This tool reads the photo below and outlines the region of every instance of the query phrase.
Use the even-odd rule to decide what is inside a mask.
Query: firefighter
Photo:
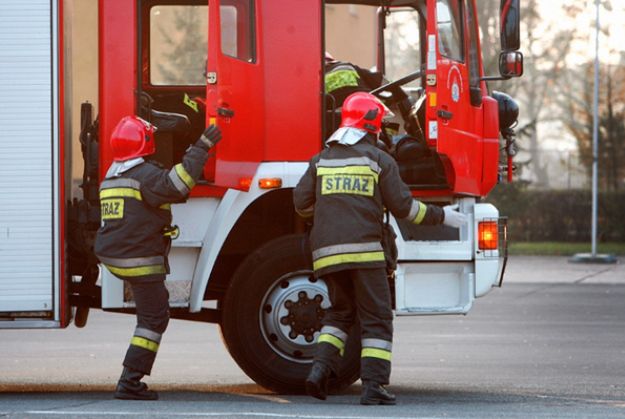
[[[349,94],[357,92],[367,92],[381,86],[383,79],[382,74],[364,69],[354,64],[336,60],[330,53],[325,52],[325,74],[324,78],[325,88],[325,92],[333,97],[336,108],[340,108]]]
[[[466,216],[454,210],[453,206],[442,207],[427,205],[412,198],[410,191],[400,178],[397,164],[392,157],[375,146],[383,118],[388,110],[376,97],[368,93],[358,92],[349,96],[343,105],[341,126],[327,141],[325,149],[311,159],[308,169],[294,190],[294,207],[302,217],[315,217],[310,236],[314,274],[317,278],[322,277],[328,286],[331,305],[323,319],[313,364],[305,384],[309,395],[324,400],[327,395],[327,383],[330,376],[336,374],[350,329],[358,316],[361,329],[361,379],[363,384],[360,403],[365,405],[380,404],[395,404],[395,397],[383,387],[389,383],[393,334],[391,300],[383,248],[381,244],[384,207],[388,208],[395,217],[417,224],[429,225],[442,224],[457,228],[466,223]]]
[[[339,111],[347,97],[351,94],[357,92],[368,92],[380,86],[383,81],[383,77],[381,73],[373,72],[360,67],[352,63],[336,60],[330,53],[325,52],[325,74],[324,78],[325,90],[327,97],[326,102],[328,114],[326,120],[326,138],[330,136],[340,121],[340,116]]]
[[[120,121],[114,130],[110,140],[113,153],[113,161],[100,188],[101,214],[101,226],[97,233],[95,244],[95,252],[101,262],[110,272],[130,285],[136,305],[137,324],[123,363],[124,368],[118,383],[114,397],[120,399],[143,400],[158,400],[158,394],[141,381],[144,375],[150,375],[161,339],[169,320],[169,296],[164,281],[169,269],[167,258],[172,238],[177,237],[178,227],[171,226],[172,218],[170,203],[184,202],[201,174],[210,149],[222,138],[218,127],[211,125],[186,152],[181,163],[168,170],[143,158],[155,153],[154,126],[136,116],[127,116]]]

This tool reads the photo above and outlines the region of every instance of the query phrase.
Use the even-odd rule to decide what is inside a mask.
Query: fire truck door
[[[262,81],[262,69],[258,62],[254,0],[219,0],[209,2],[209,31],[207,73],[207,108],[208,124],[216,121],[223,133],[223,139],[217,147],[217,157],[214,182],[218,185],[233,188],[247,190],[259,164],[263,157],[263,133],[264,123],[262,107],[263,96]]]
[[[218,0],[209,4],[209,30],[207,80],[207,116],[216,120],[223,133],[223,140],[217,145],[215,184],[247,191],[261,161],[307,161],[321,146],[322,55],[321,8],[323,1],[288,1]]]
[[[436,0],[437,45],[439,54],[437,66],[437,112],[438,132],[437,151],[450,159],[455,175],[454,192],[475,193],[480,190],[480,184],[482,177],[482,148],[481,133],[482,127],[481,106],[471,98],[471,91],[475,82],[474,77],[469,77],[475,70],[478,58],[472,47],[469,54],[464,46],[468,44],[469,37],[464,24],[467,12],[464,0]],[[479,87],[479,74],[477,81]]]

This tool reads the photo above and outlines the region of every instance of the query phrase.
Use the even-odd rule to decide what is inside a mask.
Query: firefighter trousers
[[[372,269],[353,269],[336,272],[323,277],[328,286],[332,306],[326,313],[322,322],[323,326],[317,342],[315,361],[325,363],[336,375],[347,339],[347,334],[356,320],[358,319],[361,331],[361,378],[363,382],[372,381],[381,384],[388,384],[391,370],[392,337],[393,333],[393,317],[390,291],[385,268],[374,268]]]
[[[165,275],[155,275],[140,282],[134,281],[129,281],[136,305],[137,324],[123,362],[123,366],[144,374],[149,375],[156,357],[162,336],[167,327],[169,320],[169,294],[165,286]]]

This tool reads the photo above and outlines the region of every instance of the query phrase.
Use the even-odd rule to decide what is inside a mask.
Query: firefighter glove
[[[215,145],[221,140],[222,136],[220,129],[215,125],[210,125],[203,133],[200,138],[195,145],[207,151]]]
[[[459,206],[457,205],[450,205],[443,207],[444,213],[444,219],[443,224],[447,226],[455,228],[459,228],[467,223],[467,216],[457,211]]]

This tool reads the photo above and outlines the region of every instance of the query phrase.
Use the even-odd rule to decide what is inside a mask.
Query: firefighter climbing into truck
[[[11,164],[0,165],[0,178],[10,178],[15,192],[0,218],[0,327],[49,327],[86,326],[89,309],[136,314],[137,305],[129,284],[97,260],[92,247],[100,221],[99,187],[116,155],[108,140],[122,117],[134,114],[155,126],[153,159],[169,171],[182,160],[188,147],[211,125],[218,125],[224,140],[211,150],[187,202],[171,205],[172,225],[180,226],[179,238],[172,240],[166,284],[171,317],[218,324],[230,354],[245,373],[259,384],[277,392],[304,392],[325,312],[331,307],[328,288],[323,278],[315,277],[308,235],[311,227],[293,208],[293,191],[312,157],[323,149],[327,130],[327,113],[340,111],[325,94],[325,51],[385,76],[381,85],[370,91],[396,114],[384,126],[390,152],[412,197],[427,205],[442,208],[453,204],[469,221],[459,228],[443,225],[419,226],[394,216],[388,220],[397,234],[398,267],[388,284],[395,316],[465,314],[504,279],[507,243],[506,219],[484,199],[495,186],[513,175],[515,107],[503,96],[490,93],[487,82],[520,77],[524,66],[519,40],[520,0],[500,0],[501,40],[498,76],[484,73],[476,0],[322,0],[295,2],[288,0],[99,0],[97,26],[97,95],[82,106],[81,139],[68,128],[71,119],[70,92],[77,90],[69,71],[72,58],[66,38],[64,2],[56,0],[43,10],[35,0],[6,0],[15,5],[12,17],[42,34],[33,46],[0,63],[11,84],[26,93],[0,112],[9,132],[23,132],[23,126],[31,126],[26,138],[20,134],[3,139]],[[360,336],[350,329],[340,365],[328,384],[328,391],[342,390],[359,378]],[[24,109],[44,112],[34,125],[24,120]],[[36,85],[24,79],[21,66],[39,74]],[[37,146],[37,156],[25,156],[21,141]],[[83,162],[71,158],[71,147],[83,150]],[[15,202],[28,203],[28,212],[15,209]],[[50,18],[30,20],[32,10]],[[358,33],[358,37],[344,36],[342,28]],[[82,183],[76,174],[83,165]],[[34,176],[20,176],[25,168]],[[33,60],[46,61],[33,67]]]
[[[150,374],[161,340],[169,321],[169,309],[168,292],[164,283],[168,269],[168,254],[171,242],[179,234],[177,226],[172,226],[171,204],[184,202],[195,183],[199,179],[210,149],[220,141],[221,135],[218,127],[211,125],[186,152],[181,163],[168,170],[144,159],[155,153],[156,149],[154,139],[155,127],[143,119],[133,116],[126,116],[118,123],[109,141],[114,152],[114,160],[100,186],[101,224],[96,236],[94,252],[104,267],[130,285],[135,302],[137,324],[123,363],[124,367],[114,396],[119,399],[154,400],[159,396],[141,381],[142,377]]]

